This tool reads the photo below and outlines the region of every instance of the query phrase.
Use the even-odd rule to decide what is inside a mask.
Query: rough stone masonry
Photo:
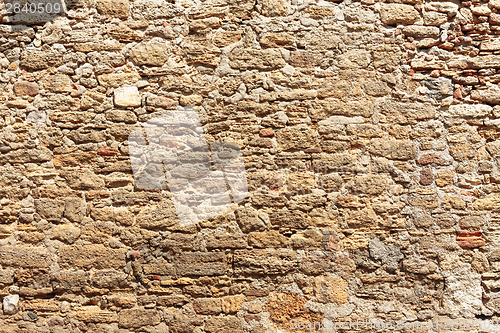
[[[406,322],[451,319],[499,319],[500,306],[500,1],[344,0],[337,1],[279,0],[81,0],[65,15],[43,25],[24,27],[0,24],[0,296],[3,301],[0,332],[168,332],[292,332],[289,320],[305,321],[375,319]],[[203,123],[207,142],[232,142],[242,149],[250,195],[233,211],[193,225],[180,226],[169,192],[136,189],[128,152],[128,136],[140,123],[180,106],[195,106]],[[0,16],[5,21],[4,5],[0,3]]]

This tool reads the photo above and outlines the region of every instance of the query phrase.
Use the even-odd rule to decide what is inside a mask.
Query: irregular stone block
[[[138,107],[141,105],[141,101],[138,89],[137,87],[123,87],[114,89],[114,105],[121,107]]]
[[[243,70],[255,69],[264,70],[271,70],[281,68],[285,66],[286,64],[282,56],[280,51],[275,49],[267,49],[261,50],[251,49],[235,48],[229,56],[229,63],[232,68]]]
[[[124,85],[129,85],[134,84],[141,79],[140,75],[136,73],[113,73],[109,74],[103,74],[98,76],[97,78],[101,86],[108,88],[111,87],[115,88]]]
[[[264,232],[253,232],[249,234],[249,245],[256,248],[274,248],[285,247],[288,242],[288,239],[275,230]]]
[[[100,244],[92,244],[90,245],[78,245],[64,246],[61,250],[58,260],[61,267],[65,268],[74,267],[80,267],[82,268],[91,267],[99,269],[109,268],[113,268],[117,269],[126,266],[124,249],[112,249]]]
[[[235,296],[226,296],[222,298],[222,308],[224,313],[228,314],[232,314],[236,313],[240,311],[245,298],[243,295],[237,295]]]
[[[414,7],[410,5],[398,4],[383,4],[381,10],[381,19],[384,24],[392,25],[397,23],[408,24],[412,24],[419,20],[420,16],[418,12]]]
[[[416,148],[415,143],[409,140],[396,140],[376,138],[372,140],[369,150],[372,154],[385,157],[389,159],[406,160],[414,159],[416,156]]]
[[[297,256],[294,251],[281,249],[279,250],[264,249],[262,250],[236,250],[234,254],[234,273],[237,274],[249,275],[262,274],[288,274],[295,270],[297,266]]]
[[[56,75],[52,75],[48,76],[44,82],[44,88],[49,91],[55,93],[66,93],[72,91],[73,87],[73,82],[69,76],[64,74],[54,74]]]
[[[128,281],[129,275],[122,271],[115,270],[111,269],[107,269],[105,270],[100,270],[95,272],[91,277],[91,281],[93,285],[99,288],[115,289],[116,288],[125,288],[129,286],[130,282]]]
[[[249,207],[240,208],[235,211],[237,218],[237,222],[240,228],[244,233],[248,233],[254,231],[261,231],[265,229],[265,224],[263,219],[259,215],[258,211],[253,208]]]
[[[241,235],[229,234],[225,234],[223,235],[212,235],[207,239],[206,244],[207,249],[241,249],[247,247],[247,243],[245,239]]]
[[[105,184],[103,179],[91,171],[87,169],[82,169],[75,171],[65,171],[61,172],[61,176],[66,179],[69,186],[74,189],[81,190],[96,189],[100,189],[104,188]]]
[[[70,221],[75,222],[81,222],[83,218],[86,214],[86,207],[85,202],[83,199],[75,197],[71,197],[66,199],[65,202],[64,217],[68,218]]]
[[[295,127],[289,127],[276,131],[276,140],[281,149],[286,150],[295,149],[293,150],[301,149],[305,149],[315,145],[316,143],[316,134],[308,126],[304,125],[300,125]]]
[[[290,0],[257,0],[257,9],[259,13],[265,16],[271,17],[278,16],[285,16],[289,14],[291,8],[291,4]]]
[[[34,70],[40,70],[45,69],[51,67],[57,67],[63,64],[63,55],[60,53],[42,51],[34,48],[25,50],[21,55],[20,67],[23,67]]]
[[[239,332],[243,331],[243,325],[238,318],[232,317],[213,317],[207,321],[205,325],[205,331],[208,333],[230,333]]]
[[[57,292],[62,292],[67,291],[74,292],[78,292],[82,290],[89,285],[88,274],[82,270],[72,270],[61,270],[52,274],[51,277],[52,288]]]
[[[493,108],[489,105],[477,104],[465,104],[463,105],[451,105],[448,109],[446,114],[452,117],[478,117],[476,118],[484,117],[488,115],[492,112]]]
[[[167,45],[162,43],[140,43],[130,50],[128,55],[133,63],[137,65],[163,66],[168,59],[169,53],[169,49]]]
[[[227,263],[227,258],[225,253],[219,252],[184,252],[179,257],[176,264],[176,272],[181,276],[203,275],[210,276],[227,274],[229,267]]]
[[[17,313],[18,309],[19,297],[19,295],[8,295],[10,296],[5,296],[3,299],[3,313],[7,315],[11,315]]]
[[[476,210],[496,210],[500,209],[500,194],[496,193],[494,193],[478,199],[475,201],[473,205]]]
[[[35,199],[35,208],[37,212],[41,217],[50,221],[54,221],[59,222],[63,215],[65,202],[61,200],[47,199]]]
[[[118,318],[117,313],[107,310],[103,310],[99,308],[101,307],[95,306],[87,306],[83,308],[72,312],[73,316],[77,319],[89,323],[108,323],[117,322]]]
[[[193,309],[197,314],[208,315],[216,315],[221,313],[222,311],[222,303],[220,298],[200,298],[193,301]]]
[[[318,277],[312,278],[312,285],[315,297],[317,302],[324,303],[334,303],[338,305],[346,303],[348,299],[347,282],[343,279],[339,277],[322,277]]]
[[[114,122],[123,122],[129,124],[136,123],[137,121],[137,117],[135,113],[131,111],[125,111],[113,110],[105,113],[105,116],[107,120]],[[122,104],[128,104],[122,100],[120,102],[120,106],[125,106]],[[131,106],[129,101],[128,103],[130,107]],[[132,103],[133,103],[137,101],[132,101]],[[115,93],[116,94],[116,90]]]
[[[495,51],[500,50],[500,40],[492,40],[490,41],[486,41],[481,43],[480,46],[480,50],[483,51]]]
[[[474,90],[471,93],[471,98],[478,101],[491,104],[500,104],[500,88],[496,87],[492,87],[488,89]],[[499,65],[500,67],[500,62]]]
[[[37,163],[44,162],[52,160],[53,156],[52,152],[49,148],[45,147],[39,147],[31,149],[19,149],[8,152],[10,153],[0,155],[0,162],[5,163],[23,164],[26,163]]]
[[[127,309],[120,311],[119,316],[119,326],[125,328],[135,328],[135,329],[147,326],[154,326],[160,324],[161,320],[160,316],[157,310],[153,309],[133,308],[135,309]]]
[[[22,247],[18,246],[14,247],[7,247],[3,246],[5,247],[0,248],[0,264],[3,266],[17,267],[30,268],[47,269],[51,265],[53,261],[53,257],[46,248],[38,247]]]
[[[54,227],[54,228],[51,234],[51,239],[55,239],[72,244],[79,237],[81,232],[79,228],[71,224],[64,224]]]
[[[130,10],[129,1],[125,0],[99,0],[96,5],[98,12],[103,15],[125,19],[129,16]]]
[[[146,105],[154,107],[157,107],[165,109],[176,109],[178,106],[178,102],[175,100],[171,98],[160,96],[151,96],[146,98]]]
[[[416,38],[438,38],[440,34],[440,29],[436,27],[423,26],[415,25],[409,25],[411,26],[406,26],[403,28],[403,32],[406,36],[410,36]]]
[[[39,93],[39,89],[38,84],[32,82],[24,81],[19,81],[14,84],[14,93],[18,96],[35,96]]]

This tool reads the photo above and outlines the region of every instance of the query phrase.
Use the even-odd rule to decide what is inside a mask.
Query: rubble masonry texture
[[[309,321],[374,318],[406,322],[450,318],[497,318],[500,313],[500,19],[500,1],[429,1],[407,0],[402,2],[270,0],[82,0],[66,15],[44,25],[28,27],[0,26],[0,296],[19,295],[18,312],[6,311],[0,315],[0,332],[265,332],[290,331],[290,319]],[[250,194],[234,211],[195,225],[180,227],[169,192],[135,189],[126,140],[137,125],[178,106],[194,106],[202,119],[207,141],[231,141],[242,148]]]

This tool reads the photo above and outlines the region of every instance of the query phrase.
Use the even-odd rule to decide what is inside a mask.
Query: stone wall
[[[264,332],[293,331],[289,321],[353,320],[382,319],[389,322],[418,322],[450,318],[495,319],[500,313],[500,89],[500,1],[404,1],[400,3],[374,1],[232,0],[81,0],[64,16],[42,26],[0,26],[0,297],[5,297],[0,322],[1,332]],[[140,124],[169,110],[194,105],[202,121],[207,141],[235,142],[242,149],[250,195],[232,211],[196,224],[180,226],[167,190],[142,190],[135,187],[128,150],[128,135]]]

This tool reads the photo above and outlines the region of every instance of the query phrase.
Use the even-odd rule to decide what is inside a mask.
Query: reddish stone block
[[[462,231],[457,235],[457,239],[456,239],[459,246],[464,249],[471,249],[480,247],[485,245],[486,244],[484,240],[483,241],[481,232],[477,231]]]
[[[427,165],[432,164],[441,165],[445,165],[446,163],[446,161],[438,155],[431,153],[432,154],[427,154],[423,156],[419,159],[417,163],[420,165]]]
[[[98,150],[97,154],[103,156],[113,156],[119,154],[119,150],[117,148],[109,147],[102,147]]]
[[[260,132],[260,136],[263,137],[272,137],[274,136],[274,132],[272,128],[267,128],[265,129],[261,129]]]

